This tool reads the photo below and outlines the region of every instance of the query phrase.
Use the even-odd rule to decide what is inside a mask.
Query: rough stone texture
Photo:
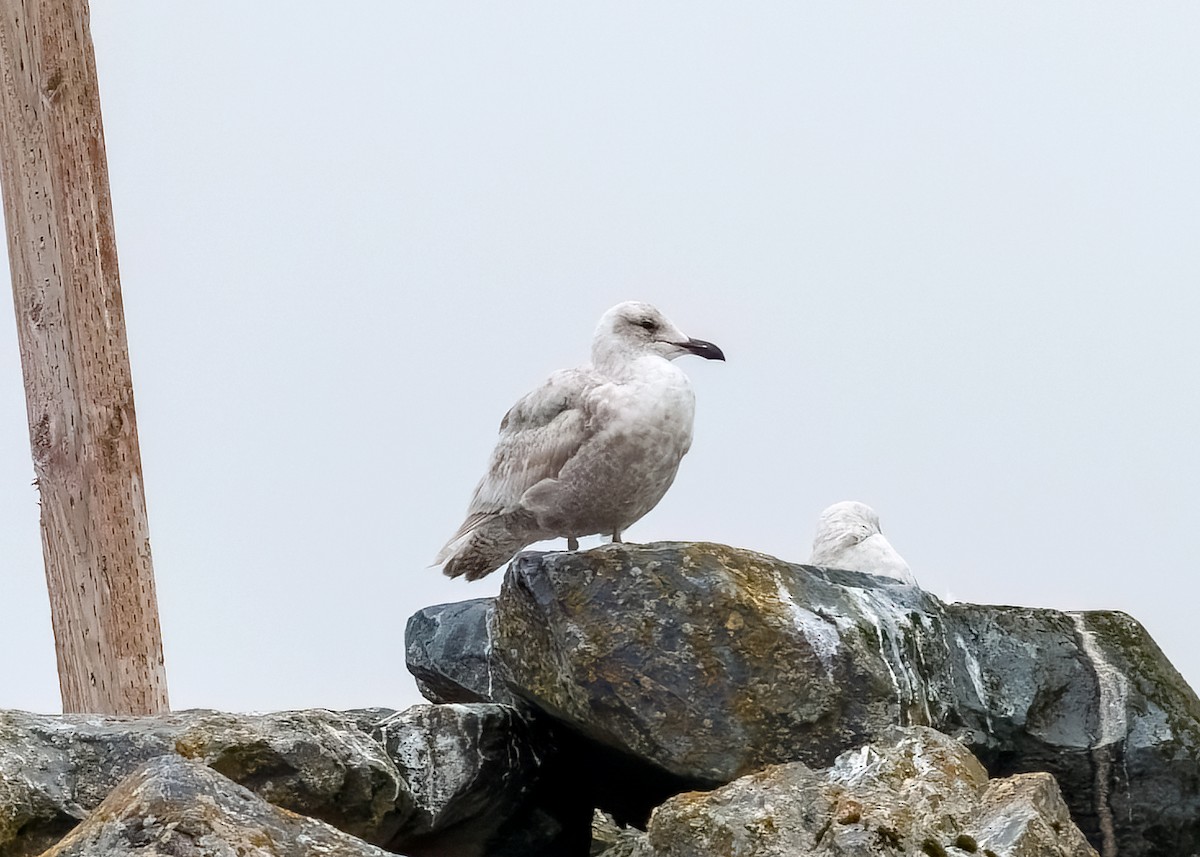
[[[647,546],[608,545],[585,553],[521,554],[512,565],[496,604],[494,651],[504,677],[520,695],[598,742],[650,760],[677,775],[715,786],[776,762],[799,760],[815,766],[827,766],[842,750],[860,745],[896,722],[929,724],[945,716],[953,692],[937,604],[918,589],[856,573],[806,570],[763,555],[717,546],[664,544]],[[918,651],[914,623],[939,644]]]
[[[830,769],[817,772],[800,762],[772,766],[708,793],[685,793],[670,800],[653,812],[645,843],[628,847],[627,853],[639,857],[893,857],[897,855],[964,855],[972,853],[1007,857],[1096,857],[1079,830],[1072,824],[1051,777],[1042,773],[989,783],[981,764],[958,742],[929,728],[890,729],[879,742],[841,755]]]
[[[395,709],[384,707],[372,707],[368,708],[350,709],[338,713],[362,732],[374,738],[378,738],[378,727],[380,723],[398,713]]]
[[[41,852],[67,834],[128,775],[146,760],[172,753],[196,760],[245,785],[273,804],[323,820],[373,843],[414,855],[454,853],[458,857],[583,853],[587,847],[592,796],[590,786],[576,784],[578,769],[574,755],[569,763],[560,747],[573,747],[572,739],[555,740],[553,723],[528,721],[529,712],[488,704],[420,706],[398,713],[390,709],[363,709],[342,713],[317,710],[247,716],[201,711],[127,719],[0,712],[0,857],[23,857]]]
[[[589,832],[590,808],[584,790],[573,789],[561,779],[558,751],[550,746],[545,729],[538,729],[513,707],[494,704],[447,704],[416,706],[378,723],[377,735],[411,787],[416,808],[395,835],[388,847],[409,854],[453,854],[457,857],[554,854],[583,852]]]
[[[379,844],[390,839],[392,832],[415,807],[407,785],[382,747],[359,729],[355,720],[333,712],[312,710],[248,716],[213,712],[191,721],[174,736],[174,752],[204,763],[236,782],[244,784],[272,804],[328,822],[349,833]]]
[[[589,857],[598,857],[603,854],[607,857],[634,857],[651,854],[644,831],[634,828],[622,827],[607,813],[595,810],[592,823],[592,839]]]
[[[982,806],[968,827],[968,835],[998,855],[1017,857],[1044,857],[1047,853],[1043,844],[1061,836],[1061,853],[1067,857],[1087,857],[1096,853],[1073,823],[1054,777],[1043,772],[1014,775],[1010,777],[991,781],[982,797]]]
[[[46,853],[44,857],[119,857],[124,854],[148,857],[294,857],[325,855],[332,857],[386,857],[389,853],[327,825],[276,807],[204,765],[169,754],[144,763],[118,785],[69,836]]]
[[[1138,624],[1121,613],[1070,613],[1009,607],[947,605],[913,587],[852,572],[803,567],[720,546],[664,544],[518,557],[497,601],[428,609],[409,629],[409,657],[421,659],[436,693],[520,697],[520,707],[481,703],[421,706],[399,714],[388,709],[235,715],[198,711],[126,720],[0,712],[0,857],[34,855],[69,832],[142,762],[166,754],[188,757],[240,781],[261,796],[406,854],[466,857],[582,857],[592,842],[611,857],[723,853],[851,855],[882,853],[1082,856],[1093,853],[1073,834],[1072,818],[1103,857],[1180,857],[1200,853],[1200,703]],[[218,801],[169,777],[161,796],[192,794],[198,803],[170,841],[175,854],[234,853],[215,830]],[[88,842],[163,848],[157,817],[104,829],[93,811]],[[646,825],[651,810],[668,799],[644,835],[628,830],[590,835],[593,806],[611,812],[617,825]],[[977,754],[995,781],[961,748],[923,726],[957,737]],[[265,832],[250,845],[267,848],[272,840]]]
[[[325,710],[237,716],[208,711],[189,711],[152,717],[124,719],[82,715],[50,716],[0,710],[0,856],[35,854],[59,839],[106,797],[118,782],[146,760],[171,752],[194,758],[247,785],[273,803],[326,820],[343,829],[378,842],[387,841],[411,808],[407,787],[381,746],[358,728],[353,720]]]
[[[521,706],[523,702],[508,691],[503,682],[496,674],[492,646],[492,623],[494,615],[494,598],[485,598],[426,607],[408,619],[405,636],[407,669],[412,673],[423,696],[433,703],[493,702]]]
[[[944,607],[955,657],[957,720],[950,725],[996,775],[1038,770],[1055,774],[1074,819],[1102,855],[1189,855],[1200,851],[1200,702],[1143,628],[1126,614],[1103,611],[1080,613],[955,604]]]
[[[713,544],[666,544],[611,545],[586,552],[519,555],[495,604],[490,653],[493,679],[596,743],[650,762],[684,781],[713,787],[772,763],[800,760],[814,767],[825,767],[842,751],[868,742],[893,725],[927,725],[962,738],[995,776],[1042,770],[1056,775],[1074,819],[1102,855],[1129,856],[1200,853],[1200,702],[1138,623],[1118,612],[1079,613],[943,603],[918,589],[858,573],[801,566]],[[450,673],[450,668],[431,659],[430,673]]]

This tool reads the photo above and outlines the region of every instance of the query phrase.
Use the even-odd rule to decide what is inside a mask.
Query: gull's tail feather
[[[443,572],[450,577],[465,576],[469,582],[484,577],[501,566],[523,548],[545,536],[536,532],[531,515],[523,510],[518,512],[472,515],[435,558],[434,565],[443,565]]]

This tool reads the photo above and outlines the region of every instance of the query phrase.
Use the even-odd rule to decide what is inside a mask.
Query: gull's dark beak
[[[690,339],[678,344],[683,348],[692,353],[710,360],[719,360],[724,361],[725,357],[721,349],[713,343],[701,340],[688,338]]]

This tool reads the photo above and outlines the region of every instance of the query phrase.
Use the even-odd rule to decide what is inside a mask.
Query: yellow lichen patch
[[[863,809],[862,804],[858,801],[844,795],[838,802],[835,811],[834,817],[838,823],[843,825],[861,822]]]

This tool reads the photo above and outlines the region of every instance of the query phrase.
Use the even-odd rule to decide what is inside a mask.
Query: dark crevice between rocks
[[[58,814],[49,819],[41,818],[29,821],[16,830],[11,841],[0,846],[0,857],[34,857],[51,847],[67,835],[80,823],[80,819],[64,814]]]
[[[264,739],[224,747],[208,745],[196,746],[178,739],[175,744],[176,753],[186,758],[202,762],[224,776],[253,790],[270,779],[294,775],[297,768],[281,757],[279,752]]]
[[[493,798],[487,801],[488,790],[481,790],[477,797],[490,805],[431,831],[415,834],[404,828],[382,845],[389,851],[413,857],[584,857],[590,846],[593,801],[588,788],[594,780],[592,757],[579,749],[582,740],[571,735],[549,717],[533,709],[513,710],[510,751],[522,752],[520,748],[532,749],[536,762],[533,766],[512,764],[525,774],[513,783],[491,783]],[[497,807],[507,804],[506,808],[497,812]]]
[[[379,816],[373,815],[379,800],[376,796],[381,784],[359,770],[349,769],[342,773],[344,780],[337,800],[331,803],[325,795],[319,799],[306,800],[284,784],[303,778],[304,771],[284,758],[273,748],[264,743],[241,747],[230,747],[206,763],[208,767],[255,793],[274,805],[327,823],[334,827],[375,844],[387,841],[401,825],[406,813],[399,808]],[[344,808],[353,807],[358,809],[348,811]]]
[[[986,746],[967,745],[984,766],[991,778],[1003,778],[1024,773],[1047,772],[1055,776],[1073,820],[1093,846],[1098,849],[1103,840],[1092,794],[1095,780],[1091,753],[1085,750],[1068,751],[1058,746],[1014,736],[1005,742],[1005,748],[1002,752]]]
[[[721,784],[679,777],[637,758],[605,746],[538,711],[526,711],[532,729],[541,734],[545,751],[539,772],[520,808],[504,821],[486,841],[486,847],[479,853],[494,857],[582,857],[590,852],[594,808],[610,814],[619,825],[645,829],[652,810],[674,795],[692,790],[710,790]],[[402,853],[415,857],[453,854],[457,857],[471,857],[470,853],[446,845],[455,841],[455,829],[449,829],[423,839],[405,840]]]
[[[1101,856],[1125,852],[1142,853],[1152,839],[1152,821],[1143,836],[1133,834],[1131,782],[1139,783],[1140,804],[1158,805],[1165,816],[1188,812],[1179,805],[1181,797],[1193,801],[1200,788],[1180,788],[1179,777],[1195,763],[1181,760],[1176,764],[1163,758],[1158,750],[1130,747],[1125,739],[1100,747],[1066,749],[1060,744],[1044,743],[1033,738],[1031,732],[1054,720],[1053,709],[1064,700],[1062,688],[1041,688],[1031,703],[1024,729],[1013,728],[998,720],[989,723],[992,733],[984,743],[966,742],[993,777],[1007,777],[1013,774],[1042,771],[1055,775],[1074,822]],[[1085,656],[1077,634],[1072,657],[1093,688],[1083,709],[1078,708],[1080,737],[1094,746],[1100,731],[1099,717],[1100,691],[1094,663]],[[1182,853],[1200,846],[1200,818],[1183,830],[1176,826],[1170,844]],[[1148,799],[1155,790],[1162,790],[1161,802]]]
[[[722,783],[682,777],[670,773],[645,761],[598,743],[565,727],[558,726],[556,740],[561,751],[562,776],[586,798],[589,829],[593,807],[611,815],[619,825],[645,828],[652,810],[674,795],[689,791],[710,791]]]
[[[207,765],[212,769],[254,792],[261,794],[274,782],[287,777],[295,776],[297,772],[294,767],[282,762],[266,766],[246,768],[237,763],[229,764],[225,758],[215,760]]]

